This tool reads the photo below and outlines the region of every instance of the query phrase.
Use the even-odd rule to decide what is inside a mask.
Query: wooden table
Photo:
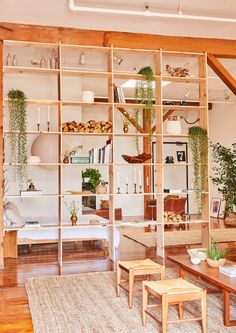
[[[189,255],[178,255],[168,256],[167,259],[179,266],[180,270],[180,276],[184,278],[184,272],[188,272],[193,275],[217,287],[223,291],[223,295],[224,303],[223,302],[224,310],[224,326],[236,326],[236,319],[232,320],[230,318],[230,293],[236,294],[236,278],[231,278],[219,272],[218,268],[212,268],[208,265],[206,261],[202,261],[199,265],[194,265],[191,263]],[[226,264],[236,264],[231,261],[227,261]]]

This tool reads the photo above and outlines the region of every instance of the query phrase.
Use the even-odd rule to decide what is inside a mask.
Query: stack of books
[[[220,266],[219,269],[220,273],[224,274],[230,277],[236,277],[236,265],[227,265],[223,266]]]
[[[107,140],[105,146],[101,148],[94,148],[89,151],[90,161],[90,163],[97,164],[103,163],[106,164],[112,163],[112,140]]]
[[[123,90],[122,87],[120,87],[114,86],[114,102],[116,103],[120,103],[124,104],[126,103]]]

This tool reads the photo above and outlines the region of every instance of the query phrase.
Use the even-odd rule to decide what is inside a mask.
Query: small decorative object
[[[50,57],[47,57],[46,62],[47,68],[49,69],[53,68],[51,66],[51,61]]]
[[[180,122],[181,117],[179,116],[169,116],[167,121],[167,125],[166,130],[167,134],[181,134],[182,129],[181,128],[181,120]]]
[[[174,157],[172,156],[166,156],[165,161],[166,164],[173,164],[174,162]]]
[[[40,120],[41,112],[40,108],[41,107],[37,108],[38,113],[37,122],[37,129],[39,132],[40,128]]]
[[[47,62],[44,56],[43,55],[40,61],[40,68],[47,68]]]
[[[123,125],[123,131],[124,133],[128,133],[129,129],[128,125]]]
[[[180,162],[186,162],[186,155],[185,151],[177,151],[176,153],[177,157],[177,161]]]
[[[150,155],[152,154],[146,154],[144,151],[143,153],[136,156],[122,155],[122,158],[129,163],[143,163],[148,160],[150,160],[152,156]]]
[[[140,183],[139,188],[139,193],[142,193],[142,185]]]
[[[63,163],[67,163],[66,164],[70,162],[70,160],[71,156],[76,154],[77,151],[82,150],[83,146],[81,145],[77,145],[79,146],[75,146],[69,153],[67,152],[65,152],[64,159],[63,158]]]
[[[17,66],[17,61],[16,56],[14,53],[12,60],[12,66]]]
[[[26,190],[31,191],[35,191],[36,189],[34,184],[33,183],[32,179],[30,179],[26,182],[30,185],[28,185],[28,189]]]
[[[184,66],[185,67],[174,67],[168,64],[167,63],[166,68],[167,72],[173,77],[184,77],[189,76],[189,69]]]
[[[12,58],[10,53],[8,53],[6,60],[6,66],[12,66]]]
[[[200,264],[201,261],[200,258],[196,257],[191,257],[191,260],[192,264],[196,265]]]
[[[207,131],[199,126],[194,126],[189,128],[188,132],[189,136],[189,145],[192,155],[193,166],[194,182],[194,186],[193,190],[194,190],[196,204],[198,209],[198,213],[200,214],[202,209],[202,192],[203,190],[207,191],[207,180],[208,176],[207,172],[208,156],[208,142]]]
[[[211,238],[211,241],[209,249],[207,251],[207,262],[210,267],[216,267],[223,266],[225,263],[225,258],[226,254],[225,251],[221,250],[220,251],[217,247],[217,243],[213,240],[215,239]]]
[[[99,194],[106,194],[107,192],[107,186],[105,186],[109,183],[108,182],[101,180],[100,182],[96,187],[96,193]]]
[[[80,65],[85,65],[85,54],[86,53],[82,52],[80,53],[79,62]]]
[[[192,249],[188,249],[187,251],[191,258],[193,257],[197,257],[198,258],[202,261],[206,260],[207,258],[207,248],[194,248]]]
[[[137,194],[137,185],[138,184],[134,183],[134,194]]]
[[[72,201],[69,206],[65,201],[65,204],[71,215],[70,220],[71,218],[72,226],[75,226],[77,222],[78,219],[77,214],[78,210],[79,212],[79,207],[77,206],[75,201]]]
[[[13,90],[13,89],[8,92],[9,123],[9,128],[10,150],[10,163],[12,163],[15,177],[19,184],[20,190],[22,190],[25,179],[27,179],[27,137],[26,133],[27,115],[27,108],[26,97],[23,91],[19,90]]]
[[[86,168],[86,170],[82,172],[83,183],[85,182],[85,178],[88,178],[92,189],[95,191],[97,186],[101,182],[101,178],[102,176],[98,169],[88,168]]]
[[[93,103],[94,101],[94,92],[92,91],[83,91],[82,94],[82,102],[89,103]]]
[[[221,199],[219,198],[212,198],[211,202],[210,215],[212,217],[218,218],[219,210],[220,212]]]
[[[47,129],[49,133],[50,130],[50,106],[48,106],[47,120]]]
[[[102,210],[106,210],[109,209],[109,201],[107,200],[101,200],[101,208]]]

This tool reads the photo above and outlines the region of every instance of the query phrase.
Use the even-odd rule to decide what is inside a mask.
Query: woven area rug
[[[149,333],[160,332],[160,326],[150,317],[148,317],[147,327],[143,327],[141,321],[141,295],[137,293],[134,299],[134,305],[132,309],[128,308],[126,292],[122,291],[120,298],[116,297],[115,288],[115,272],[105,272],[103,273],[95,273],[39,278],[31,278],[26,281],[26,287],[33,323],[35,333],[107,333],[111,332],[120,333]],[[213,295],[208,295],[208,329],[209,333],[219,333],[236,332],[236,327],[227,328],[223,325],[222,310],[222,294],[215,294]],[[195,333],[202,332],[200,322],[186,322],[188,323],[168,324],[168,333]],[[188,309],[196,315],[200,315],[200,307],[198,302],[192,302],[185,305],[185,317],[192,316],[188,313]],[[171,306],[169,312],[169,319],[177,319],[177,307]],[[167,269],[167,277],[177,277],[177,272],[172,269]],[[156,308],[154,311],[160,318],[160,309]],[[231,311],[236,314],[236,308],[233,304]],[[233,303],[235,304],[236,299],[234,298]]]

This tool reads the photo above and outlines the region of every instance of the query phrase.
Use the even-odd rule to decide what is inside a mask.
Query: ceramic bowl
[[[200,264],[201,260],[200,258],[196,257],[191,257],[191,260],[192,264],[196,265]]]

